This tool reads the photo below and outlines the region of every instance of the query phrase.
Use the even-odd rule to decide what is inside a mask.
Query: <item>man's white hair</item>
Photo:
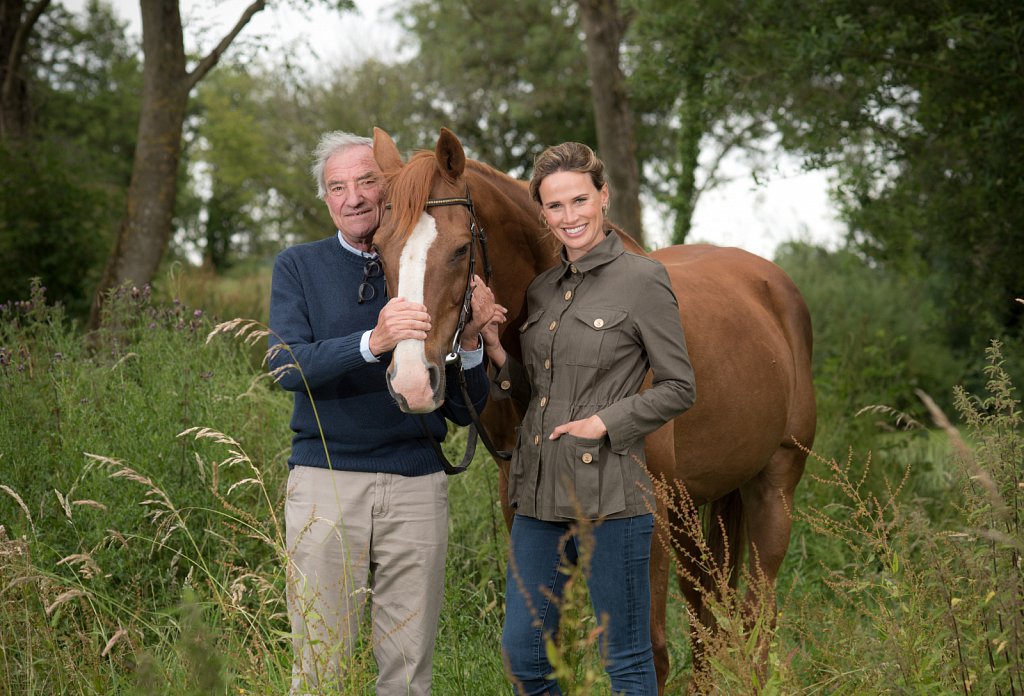
[[[326,196],[326,183],[324,177],[325,164],[330,157],[353,147],[365,146],[373,148],[373,139],[342,131],[331,131],[323,134],[313,153],[314,162],[311,168],[311,172],[317,184],[317,196],[322,199]]]

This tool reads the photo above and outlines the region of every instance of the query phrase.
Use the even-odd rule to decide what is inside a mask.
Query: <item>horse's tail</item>
[[[707,545],[711,555],[711,568],[718,574],[728,572],[728,585],[733,591],[737,588],[742,560],[741,556],[744,542],[744,510],[739,490],[737,489],[714,501],[708,506],[707,525],[705,536]],[[723,600],[714,576],[704,572],[702,576],[703,590],[699,621],[706,627],[712,629],[717,624],[706,599]]]

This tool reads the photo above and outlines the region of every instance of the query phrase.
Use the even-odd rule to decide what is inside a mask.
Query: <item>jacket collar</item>
[[[624,247],[618,235],[614,231],[605,230],[605,239],[579,259],[574,262],[570,262],[567,257],[565,248],[563,246],[559,256],[562,266],[562,273],[557,277],[561,278],[573,272],[587,273],[614,260],[625,251]]]

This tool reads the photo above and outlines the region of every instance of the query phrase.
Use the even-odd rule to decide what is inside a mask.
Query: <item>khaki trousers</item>
[[[292,694],[317,693],[323,688],[344,693],[343,672],[357,645],[361,617],[368,598],[371,605],[373,654],[379,671],[377,696],[426,695],[431,692],[432,660],[443,596],[447,538],[448,480],[443,472],[415,478],[391,474],[350,472],[298,466],[289,473],[285,513],[287,551],[287,593],[294,648]]]

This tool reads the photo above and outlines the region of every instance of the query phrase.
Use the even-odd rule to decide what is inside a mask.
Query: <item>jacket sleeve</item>
[[[642,293],[636,306],[644,309],[634,313],[635,323],[649,359],[653,378],[651,387],[634,395],[621,399],[598,413],[607,428],[612,451],[623,454],[639,439],[654,431],[692,406],[696,395],[693,369],[689,359],[678,304],[665,269],[661,264],[652,264],[653,272],[646,282],[637,284]]]
[[[499,399],[512,398],[524,409],[526,409],[532,396],[532,389],[527,371],[520,362],[507,353],[506,362],[497,372],[491,381],[491,392],[492,398]]]
[[[291,391],[304,391],[325,385],[349,371],[367,364],[360,351],[361,330],[346,336],[317,339],[312,330],[307,289],[312,290],[311,282],[324,282],[318,279],[302,278],[295,257],[286,250],[277,256],[273,272],[270,307],[268,350],[268,363],[272,373],[284,389]]]

